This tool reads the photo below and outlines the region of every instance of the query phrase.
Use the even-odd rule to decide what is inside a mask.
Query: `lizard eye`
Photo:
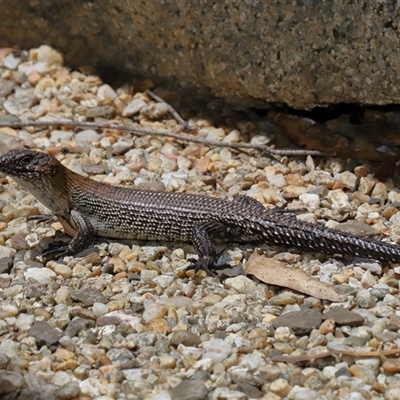
[[[24,156],[24,157],[20,159],[20,163],[25,166],[29,164],[32,160],[32,157],[30,156]]]

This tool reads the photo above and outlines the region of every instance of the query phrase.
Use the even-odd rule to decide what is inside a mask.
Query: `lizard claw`
[[[214,271],[215,269],[232,268],[231,264],[226,263],[222,264],[219,264],[213,260],[213,258],[205,256],[201,257],[197,260],[193,258],[187,260],[192,263],[186,268],[187,272],[189,270],[194,270],[196,274],[200,269],[204,271],[211,276],[216,277],[218,274]]]
[[[44,250],[42,256],[43,260],[45,263],[51,260],[53,260],[61,258],[68,255],[74,254],[74,253],[73,249],[68,245],[64,245],[66,244],[63,242],[53,242],[49,244],[48,248]]]

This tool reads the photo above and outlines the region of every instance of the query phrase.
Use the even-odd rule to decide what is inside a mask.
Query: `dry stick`
[[[298,355],[300,356],[284,356],[286,355],[272,357],[271,361],[275,362],[279,362],[294,363],[305,361],[312,361],[316,359],[328,357],[334,355],[344,355],[354,357],[379,357],[383,359],[387,356],[391,355],[395,355],[400,353],[400,349],[381,350],[375,351],[368,351],[346,350],[333,350],[321,353]]]
[[[189,125],[172,106],[163,99],[157,95],[152,91],[150,89],[146,89],[146,93],[154,100],[160,103],[165,103],[168,108],[169,113],[174,117],[177,122],[181,125],[183,129],[192,129]]]
[[[262,144],[240,143],[229,143],[211,140],[203,139],[186,134],[175,133],[165,130],[136,127],[132,125],[127,125],[111,123],[79,122],[68,120],[58,120],[54,121],[30,121],[0,122],[0,127],[22,128],[25,127],[41,127],[64,126],[74,128],[114,129],[119,130],[133,132],[138,135],[142,136],[146,135],[175,138],[175,139],[207,145],[217,147],[224,147],[241,149],[242,148],[258,149],[268,154],[286,156],[333,156],[335,153],[330,153],[311,150],[276,150]]]

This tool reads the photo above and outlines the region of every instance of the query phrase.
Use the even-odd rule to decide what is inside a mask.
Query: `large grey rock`
[[[400,25],[400,8],[392,1],[378,1],[360,0],[354,2],[321,0],[287,1],[272,2],[263,0],[187,1],[60,1],[19,1],[17,8],[14,1],[0,0],[1,21],[0,28],[0,46],[36,47],[42,44],[49,44],[65,53],[67,63],[73,67],[91,66],[100,72],[109,72],[121,78],[140,76],[152,78],[159,84],[218,97],[241,108],[252,106],[265,106],[269,103],[282,103],[301,109],[334,103],[386,104],[400,103],[400,65],[398,52]]]

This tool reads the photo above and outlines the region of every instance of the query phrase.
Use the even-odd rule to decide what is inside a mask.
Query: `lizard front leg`
[[[52,260],[60,258],[68,255],[72,255],[77,253],[83,250],[89,246],[92,242],[95,236],[94,229],[88,218],[83,214],[75,210],[71,210],[70,213],[71,220],[73,224],[77,231],[68,245],[63,245],[55,247],[51,246],[43,252],[43,257],[46,262]]]

